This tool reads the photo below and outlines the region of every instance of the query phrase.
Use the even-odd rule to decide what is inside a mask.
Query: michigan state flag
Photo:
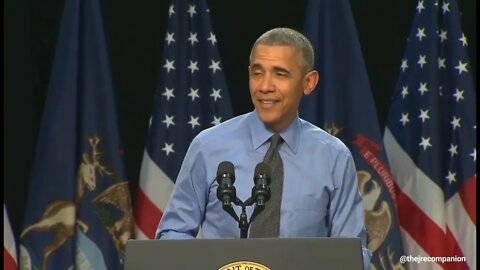
[[[127,240],[133,237],[133,219],[129,189],[123,166],[121,146],[118,131],[115,101],[103,26],[98,0],[67,0],[59,36],[56,53],[35,156],[24,224],[20,239],[20,269],[123,269],[124,248]]]
[[[365,210],[365,219],[367,232],[368,248],[372,253],[371,264],[371,269],[402,269],[399,259],[403,254],[395,204],[395,188],[386,157],[371,91],[362,55],[351,10],[348,0],[325,0],[323,1],[310,1],[307,8],[304,33],[311,42],[315,50],[315,67],[320,75],[320,80],[316,90],[312,95],[303,99],[300,110],[300,117],[309,121],[341,139],[349,148],[353,155],[357,169],[358,183]]]

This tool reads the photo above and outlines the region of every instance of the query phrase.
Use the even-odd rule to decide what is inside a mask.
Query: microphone
[[[235,181],[234,165],[228,161],[223,161],[218,165],[216,181],[217,181],[219,185],[217,188],[217,198],[222,202],[222,206],[225,210],[232,207],[231,204],[236,198],[236,190],[233,184]]]
[[[254,186],[252,189],[252,196],[256,202],[256,206],[258,207],[264,208],[266,202],[270,199],[271,195],[270,185],[271,181],[271,169],[269,165],[264,162],[257,163],[254,173]]]

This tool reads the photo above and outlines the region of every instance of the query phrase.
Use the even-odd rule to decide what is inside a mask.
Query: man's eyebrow
[[[279,66],[273,66],[273,71],[276,72],[281,72],[289,74],[291,73],[290,70],[287,69],[283,67]],[[261,64],[257,63],[250,65],[250,68],[256,70],[260,69],[264,69],[264,68]]]
[[[291,73],[290,70],[287,69],[283,67],[279,66],[274,66],[273,69],[276,72],[281,72],[289,74]]]
[[[261,69],[262,67],[262,65],[257,63],[255,63],[250,66],[252,70],[253,69]]]

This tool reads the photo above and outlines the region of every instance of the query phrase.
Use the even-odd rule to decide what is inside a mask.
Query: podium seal
[[[271,270],[271,269],[261,264],[256,262],[246,261],[239,261],[237,262],[233,262],[219,268],[218,270]]]

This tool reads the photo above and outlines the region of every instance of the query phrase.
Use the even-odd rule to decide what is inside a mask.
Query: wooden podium
[[[126,247],[126,253],[125,270],[156,270],[160,269],[189,270],[288,270],[315,269],[363,269],[363,260],[360,240],[356,238],[288,238],[284,239],[272,238],[255,239],[203,239],[181,240],[128,240]]]

